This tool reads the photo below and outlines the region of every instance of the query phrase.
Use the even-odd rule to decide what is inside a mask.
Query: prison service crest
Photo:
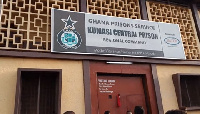
[[[74,24],[78,21],[73,21],[70,16],[70,14],[67,19],[61,19],[65,24],[64,28],[57,34],[57,41],[60,45],[62,47],[66,49],[77,49],[81,44],[82,40],[80,35],[76,30],[74,26]]]

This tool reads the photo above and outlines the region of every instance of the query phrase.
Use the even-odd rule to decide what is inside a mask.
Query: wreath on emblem
[[[70,16],[69,14],[68,19],[61,19],[65,24],[64,30],[63,28],[57,35],[57,41],[63,48],[68,49],[77,49],[80,45],[82,41],[80,34],[77,32],[74,26],[74,24],[78,21],[73,21]]]

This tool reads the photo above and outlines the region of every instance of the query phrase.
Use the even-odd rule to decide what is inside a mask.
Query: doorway
[[[89,79],[84,81],[90,82],[89,83],[88,87],[91,88],[86,90],[86,94],[88,93],[90,96],[91,103],[89,107],[91,107],[88,109],[92,110],[87,114],[104,114],[106,110],[107,111],[110,111],[111,114],[126,114],[127,111],[131,111],[133,113],[136,106],[142,107],[142,108],[145,112],[145,114],[158,114],[158,111],[156,99],[155,90],[152,73],[151,66],[152,65],[146,64],[130,64],[132,65],[107,64],[103,62],[89,62]]]
[[[145,114],[147,114],[148,110],[147,109],[148,106],[147,105],[146,99],[143,82],[145,76],[144,75],[136,74],[108,74],[104,73],[104,74],[101,73],[97,75],[98,77],[98,91],[97,89],[98,96],[99,114],[104,114],[106,110],[107,111],[108,111],[112,114],[126,114],[127,111],[134,113],[134,108],[137,106],[142,107],[143,111],[144,109]]]

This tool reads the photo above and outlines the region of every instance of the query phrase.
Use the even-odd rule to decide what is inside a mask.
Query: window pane
[[[56,102],[55,104],[56,94],[56,76],[53,75],[49,73],[45,74],[45,76],[41,76],[40,79],[40,114],[55,114],[56,110],[55,112],[55,106]]]
[[[182,100],[182,104],[185,104],[183,105],[189,107],[190,105],[190,101],[189,103],[190,100],[189,99],[187,85],[187,81],[185,77],[181,77],[181,88]]]
[[[38,81],[39,77],[36,75],[29,73],[26,72],[22,73],[22,84],[21,99],[21,114],[37,114],[37,104],[38,88]]]
[[[57,110],[56,109],[57,103],[56,99],[57,99],[56,93],[58,94],[58,92],[56,92],[58,90],[56,85],[58,80],[58,73],[52,72],[23,72],[22,75],[22,83],[21,104],[22,102],[21,109],[21,113],[19,114],[38,114],[39,111],[39,114],[56,114]]]
[[[199,92],[200,94],[199,84],[200,80],[198,76],[182,76],[181,79],[181,86],[182,100],[183,106],[189,107],[194,106],[200,106],[200,97],[198,96],[200,96]]]

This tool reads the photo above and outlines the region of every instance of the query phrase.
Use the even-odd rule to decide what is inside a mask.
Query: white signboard
[[[101,15],[97,15],[91,14],[81,13],[66,11],[62,10],[52,9],[52,52],[73,53],[89,54],[110,55],[124,56],[145,57],[161,58],[178,59],[185,59],[185,56],[181,39],[178,25],[172,24],[153,22],[142,20],[113,17]]]
[[[98,83],[99,87],[99,92],[102,93],[113,93],[113,89],[112,89],[114,85],[115,87],[115,80],[99,79],[98,80],[99,85]]]

